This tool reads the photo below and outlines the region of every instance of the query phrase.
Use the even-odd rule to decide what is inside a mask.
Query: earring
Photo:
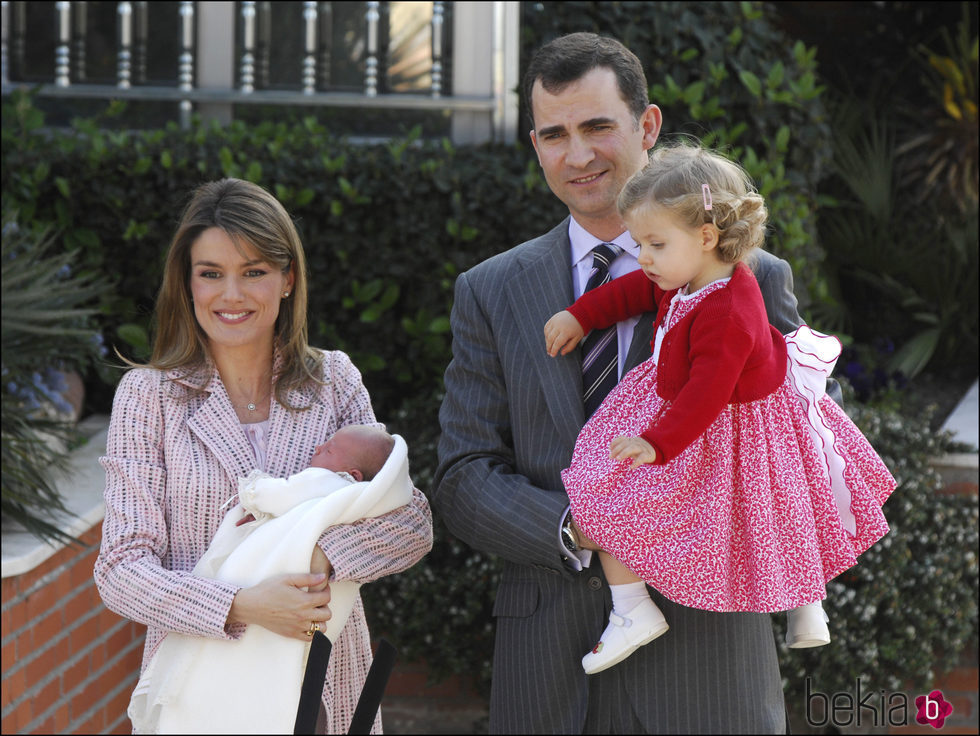
[[[291,292],[287,291],[282,294],[283,298],[287,298]]]

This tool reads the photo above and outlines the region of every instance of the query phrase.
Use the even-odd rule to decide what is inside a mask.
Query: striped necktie
[[[600,330],[592,330],[583,342],[583,398],[586,420],[590,417],[618,380],[618,350],[617,327],[613,326]],[[584,292],[589,291],[610,281],[609,266],[622,250],[613,244],[603,243],[593,249],[593,269]]]

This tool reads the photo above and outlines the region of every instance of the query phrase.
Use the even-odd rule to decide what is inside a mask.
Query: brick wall
[[[116,616],[104,607],[93,582],[92,571],[101,536],[101,522],[80,536],[87,546],[68,545],[34,569],[21,575],[2,579],[2,733],[30,734],[57,733],[62,734],[131,733],[131,725],[125,713],[131,691],[137,682],[145,628]]]
[[[488,706],[486,700],[477,693],[470,677],[453,676],[438,683],[430,683],[428,667],[422,662],[406,662],[398,661],[386,688],[382,708],[383,731],[390,736],[405,734],[478,734],[487,732],[488,720]]]

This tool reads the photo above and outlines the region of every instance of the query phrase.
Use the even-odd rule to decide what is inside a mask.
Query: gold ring
[[[305,632],[308,637],[312,637],[314,633],[320,630],[318,622],[312,621],[310,629]]]

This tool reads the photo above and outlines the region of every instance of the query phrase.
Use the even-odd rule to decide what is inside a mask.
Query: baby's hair
[[[649,163],[628,181],[619,196],[617,202],[620,214],[624,216],[636,209],[648,205],[665,208],[691,227],[712,223],[718,228],[720,236],[717,250],[722,261],[733,263],[741,261],[755,248],[763,244],[768,213],[764,200],[757,192],[751,179],[741,166],[717,153],[697,145],[679,143],[658,146],[651,152]],[[707,193],[702,188],[706,183],[710,191],[710,210],[706,208]]]
[[[394,438],[382,429],[367,425],[348,425],[337,431],[353,432],[358,440],[358,445],[356,462],[366,481],[372,480],[383,467],[395,445]]]

